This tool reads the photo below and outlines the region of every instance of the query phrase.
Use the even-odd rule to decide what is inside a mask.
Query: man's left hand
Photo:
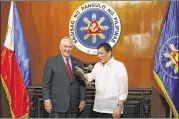
[[[84,101],[80,101],[79,108],[80,108],[80,112],[85,108],[86,102]]]
[[[121,114],[121,107],[117,106],[113,111],[113,115],[112,113],[113,118],[119,118]]]

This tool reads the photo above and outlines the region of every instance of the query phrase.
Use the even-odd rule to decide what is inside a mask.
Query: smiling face
[[[73,49],[74,47],[73,43],[69,37],[66,37],[62,39],[59,47],[60,47],[61,53],[64,57],[70,57]]]
[[[108,62],[111,58],[111,51],[107,52],[108,51],[105,51],[104,47],[102,47],[97,50],[98,56],[99,59],[102,64],[104,64]]]

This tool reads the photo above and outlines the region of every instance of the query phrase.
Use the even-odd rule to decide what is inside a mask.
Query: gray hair
[[[70,37],[66,36],[65,37],[64,36],[60,42],[60,47],[63,45],[65,40],[67,40],[71,41],[72,45],[74,45],[74,44]]]

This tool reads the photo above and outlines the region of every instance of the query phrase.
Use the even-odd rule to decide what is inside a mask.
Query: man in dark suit
[[[48,59],[45,66],[43,74],[42,89],[43,98],[46,111],[49,112],[49,117],[54,118],[76,118],[77,116],[78,111],[82,111],[84,109],[85,105],[85,93],[86,95],[85,83],[81,78],[79,74],[75,71],[75,66],[81,67],[82,69],[83,65],[80,60],[77,59],[71,56],[71,53],[74,47],[73,43],[69,37],[64,37],[61,41],[59,46],[61,51],[59,54]]]

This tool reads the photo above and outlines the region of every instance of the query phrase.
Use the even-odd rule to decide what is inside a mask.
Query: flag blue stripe
[[[14,13],[13,18],[14,16],[14,50],[16,58],[17,59],[18,65],[22,74],[24,82],[26,86],[30,86],[31,84],[31,77],[30,73],[31,75],[30,68],[30,59],[27,49],[27,45],[25,39],[24,33],[20,22],[19,14],[18,14],[15,2],[13,0],[13,8],[14,12],[12,13]]]
[[[158,45],[155,56],[154,70],[162,82],[165,88],[177,111],[177,115],[178,115],[179,109],[179,72],[174,72],[175,67],[179,68],[177,67],[179,66],[174,64],[172,60],[172,64],[167,67],[166,64],[171,61],[172,58],[166,56],[163,54],[169,53],[170,55],[172,51],[171,46],[172,43],[176,50],[178,50],[179,48],[179,2],[177,1],[170,1],[170,3],[164,23],[162,31],[160,37]],[[170,56],[172,56],[171,54]]]

